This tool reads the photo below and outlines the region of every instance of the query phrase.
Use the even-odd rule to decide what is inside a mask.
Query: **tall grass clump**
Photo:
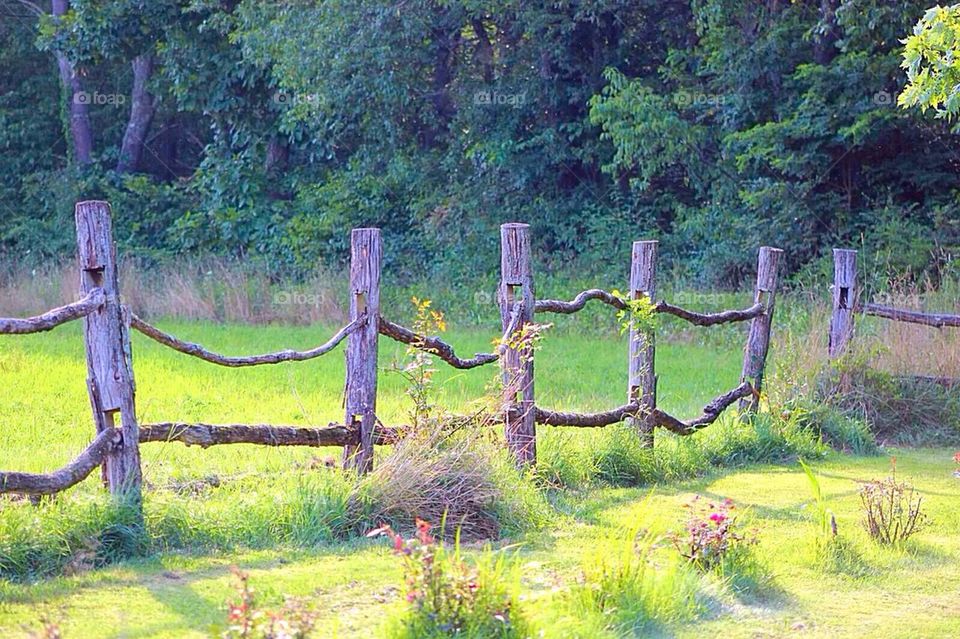
[[[780,331],[775,346],[775,366],[769,387],[775,403],[788,409],[803,408],[812,423],[821,428],[824,441],[841,450],[870,454],[876,448],[866,435],[868,429],[875,441],[905,445],[940,445],[960,442],[960,400],[956,391],[960,377],[960,331],[953,329],[938,330],[930,327],[858,315],[854,335],[843,358],[833,362],[827,360],[827,337],[831,311],[824,302],[809,304],[809,320],[791,331]],[[935,288],[931,283],[891,282],[883,292],[863,294],[862,299],[911,310],[955,312],[949,293],[957,289],[957,281],[946,276]]]
[[[114,499],[106,495],[86,496],[71,495],[54,497],[35,507],[25,504],[0,503],[4,516],[0,518],[0,578],[15,580],[61,574],[72,574],[99,567],[121,559],[143,553],[148,547],[148,542],[137,507],[126,501]]]
[[[360,524],[351,518],[350,503],[358,481],[355,475],[336,469],[323,468],[277,478],[270,482],[269,491],[265,492],[263,481],[255,476],[225,482],[215,488],[186,497],[173,491],[161,490],[148,492],[145,504],[145,519],[153,548],[160,549],[191,548],[195,549],[264,548],[278,545],[309,546],[330,542],[346,536],[358,528]]]
[[[660,540],[651,534],[635,531],[612,548],[599,549],[585,561],[581,582],[568,593],[564,601],[564,619],[562,623],[569,634],[577,636],[646,636],[664,625],[691,621],[704,611],[705,605],[699,596],[700,580],[696,572],[675,556],[657,561],[653,555]]]
[[[654,448],[644,447],[635,430],[626,424],[617,424],[589,433],[577,433],[577,442],[551,433],[544,439],[539,451],[538,473],[566,487],[584,486],[593,483],[621,486],[633,486],[686,479],[700,475],[717,467],[734,467],[752,463],[776,463],[794,459],[799,456],[819,458],[829,450],[813,427],[799,415],[762,413],[757,415],[727,415],[700,432],[687,436],[679,436],[661,429],[656,430]]]
[[[801,459],[798,461],[804,471],[812,498],[812,508],[814,524],[813,549],[815,566],[822,571],[860,575],[864,574],[865,568],[862,559],[846,536],[841,535],[836,518],[822,489],[819,479],[810,466]]]
[[[490,539],[544,526],[551,517],[549,506],[528,473],[517,469],[511,457],[501,444],[490,440],[484,432],[489,429],[478,427],[446,435],[439,429],[429,433],[411,434],[394,446],[392,451],[378,460],[374,471],[361,480],[352,498],[352,516],[362,527],[384,522],[400,525],[417,517],[430,521],[446,520],[449,530],[460,529],[466,539]]]

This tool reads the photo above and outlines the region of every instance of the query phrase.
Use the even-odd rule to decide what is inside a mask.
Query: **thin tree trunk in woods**
[[[277,136],[272,136],[269,142],[266,150],[265,167],[266,172],[276,171],[282,172],[286,169],[289,158],[289,147]]]
[[[431,30],[434,52],[434,63],[431,81],[432,102],[437,120],[436,124],[427,128],[424,134],[425,146],[429,148],[434,146],[438,138],[443,136],[456,111],[455,106],[449,92],[449,85],[453,78],[456,53],[461,41],[459,21],[452,21],[448,10],[442,9],[434,14],[436,26]]]
[[[472,26],[477,38],[477,44],[475,54],[476,60],[482,70],[483,79],[485,83],[490,83],[494,80],[493,65],[493,48],[482,20],[477,17],[471,21]]]
[[[146,138],[154,113],[155,108],[153,96],[148,92],[147,86],[153,70],[153,53],[146,53],[138,56],[132,61],[133,79],[133,85],[131,95],[131,110],[127,126],[123,137],[121,149],[116,169],[119,173],[125,173],[137,170],[140,165]]]
[[[68,107],[70,123],[70,132],[75,160],[78,164],[85,165],[92,163],[93,140],[88,111],[89,95],[83,91],[83,86],[76,69],[72,62],[63,54],[57,51],[56,56],[60,78],[69,102]],[[56,17],[64,16],[69,8],[69,0],[52,0],[52,15]]]

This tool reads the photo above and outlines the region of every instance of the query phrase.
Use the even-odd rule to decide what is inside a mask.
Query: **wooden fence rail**
[[[380,229],[354,229],[351,234],[349,322],[321,345],[305,351],[287,350],[256,355],[223,355],[160,330],[132,312],[121,301],[109,206],[105,201],[78,202],[76,213],[81,298],[76,302],[30,319],[0,319],[0,333],[22,334],[49,330],[69,321],[83,319],[88,375],[87,381],[96,432],[93,442],[66,467],[48,474],[0,472],[0,493],[53,494],[74,486],[100,465],[104,482],[111,492],[139,500],[141,479],[139,444],[151,442],[177,442],[204,447],[241,443],[274,446],[343,446],[344,466],[364,473],[372,469],[374,445],[390,445],[402,437],[407,427],[382,425],[376,414],[378,335],[384,336],[432,354],[458,370],[499,363],[503,389],[503,407],[495,415],[453,417],[458,423],[504,426],[506,443],[520,465],[536,461],[536,426],[602,427],[629,419],[646,445],[652,445],[654,429],[658,427],[686,436],[714,422],[724,410],[740,399],[747,410],[756,410],[770,336],[779,250],[763,246],[760,251],[755,302],[746,309],[705,313],[692,311],[655,299],[656,241],[635,242],[631,262],[628,300],[598,288],[581,291],[571,301],[535,299],[530,226],[521,223],[501,226],[501,281],[498,293],[502,332],[495,352],[462,357],[441,338],[422,334],[382,317],[379,301],[382,255]],[[573,314],[593,299],[630,314],[631,300],[646,299],[651,312],[670,315],[702,327],[742,321],[751,322],[745,355],[744,374],[737,387],[710,402],[699,417],[684,421],[656,407],[655,341],[651,330],[631,323],[627,369],[627,404],[595,414],[548,410],[535,404],[533,335],[535,313]],[[129,333],[131,329],[183,354],[229,368],[307,361],[331,352],[345,341],[346,375],[343,423],[317,427],[255,424],[137,423],[135,389]]]

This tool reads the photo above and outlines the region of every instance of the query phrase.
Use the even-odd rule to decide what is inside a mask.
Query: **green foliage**
[[[939,118],[954,118],[960,111],[960,75],[955,60],[960,51],[960,4],[944,7],[938,5],[926,11],[913,29],[913,33],[904,40],[903,60],[901,65],[907,72],[907,85],[898,98],[898,104],[904,107],[919,107],[922,112],[932,108]]]
[[[72,253],[71,208],[77,198],[108,197],[122,213],[115,226],[124,251],[159,256],[206,253],[265,256],[277,270],[302,278],[322,263],[339,267],[346,258],[349,227],[376,225],[384,229],[387,265],[401,280],[443,274],[447,280],[486,271],[497,261],[497,224],[518,219],[532,223],[539,272],[568,271],[620,279],[632,239],[660,238],[664,270],[697,282],[737,285],[750,275],[759,243],[786,248],[788,273],[819,262],[835,244],[863,244],[862,259],[921,276],[940,268],[960,243],[951,184],[957,144],[943,127],[892,107],[900,79],[898,42],[927,7],[913,0],[854,0],[822,13],[808,3],[777,3],[757,8],[728,0],[660,1],[597,0],[546,7],[528,3],[418,0],[399,9],[375,0],[314,2],[74,0],[63,18],[32,15],[4,22],[0,70],[0,195],[11,211],[0,219],[0,248],[42,257]],[[955,7],[927,11],[903,54],[910,81],[899,101],[948,110],[954,84],[949,66]],[[153,110],[144,156],[132,177],[113,174],[130,115],[131,60],[149,53],[155,62],[148,84]],[[112,98],[88,104],[95,151],[91,165],[74,166],[66,98],[52,56],[61,54],[77,68],[85,93]]]

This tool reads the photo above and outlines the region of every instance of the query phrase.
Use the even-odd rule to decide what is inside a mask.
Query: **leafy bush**
[[[909,483],[897,481],[895,461],[893,457],[891,475],[883,480],[873,480],[863,485],[859,492],[862,506],[865,528],[872,538],[880,543],[890,545],[905,542],[909,537],[923,529],[928,524],[928,518],[922,510],[922,498]]]
[[[820,404],[801,399],[789,402],[784,409],[784,416],[798,420],[803,426],[818,434],[822,441],[837,450],[858,455],[874,455],[878,449],[875,437],[864,419],[856,417],[829,404]]]
[[[488,548],[476,563],[470,565],[461,557],[458,534],[451,554],[430,532],[431,524],[417,518],[415,537],[406,539],[386,524],[370,532],[368,536],[385,535],[391,539],[394,552],[402,558],[404,567],[405,597],[410,606],[393,631],[394,637],[413,638],[462,636],[471,637],[524,638],[530,636],[531,628],[518,599],[519,575],[516,562],[509,562],[503,553],[493,554]]]
[[[865,421],[875,436],[882,441],[908,445],[926,445],[960,441],[960,402],[955,391],[934,380],[920,377],[898,376],[851,363],[843,370],[849,377],[849,388],[842,393],[831,392],[832,384],[825,379],[818,395],[847,415]]]

